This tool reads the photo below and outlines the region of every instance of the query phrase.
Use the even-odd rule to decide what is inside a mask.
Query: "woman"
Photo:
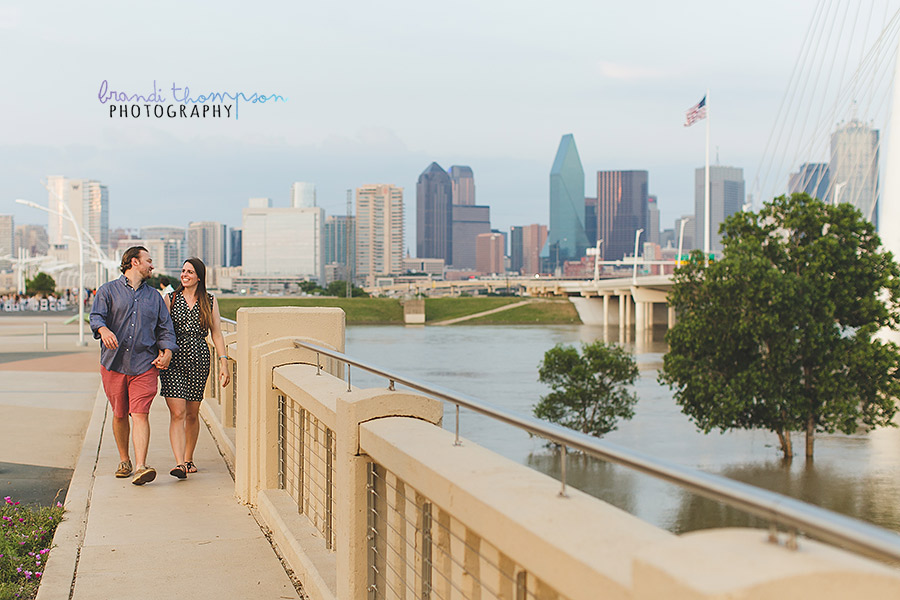
[[[210,354],[205,338],[209,332],[220,359],[220,382],[223,387],[229,385],[230,375],[227,366],[227,354],[220,325],[220,314],[217,300],[206,291],[205,264],[198,258],[188,258],[182,268],[179,288],[163,298],[171,313],[178,347],[167,370],[160,371],[161,393],[165,398],[170,412],[170,440],[176,463],[170,474],[179,479],[185,479],[188,473],[197,473],[193,457],[199,434],[199,410],[210,368]]]

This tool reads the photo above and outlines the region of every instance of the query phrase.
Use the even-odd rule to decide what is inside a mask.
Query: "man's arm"
[[[162,296],[157,295],[158,303],[158,315],[155,330],[155,335],[159,354],[153,362],[154,366],[161,369],[167,369],[173,353],[177,348],[175,334],[170,312],[166,306]]]
[[[118,346],[118,341],[116,336],[107,326],[107,320],[111,306],[111,297],[108,288],[102,286],[95,295],[90,314],[90,325],[94,339],[100,339],[103,345],[109,349],[116,349]]]

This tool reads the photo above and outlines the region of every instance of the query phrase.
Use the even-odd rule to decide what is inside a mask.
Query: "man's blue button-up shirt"
[[[118,338],[118,349],[108,349],[101,343],[100,364],[108,370],[130,375],[140,375],[149,369],[161,350],[169,349],[174,352],[177,348],[171,316],[159,292],[142,282],[136,290],[132,288],[127,278],[123,274],[119,279],[106,283],[99,288],[94,299],[90,316],[90,325],[95,339],[101,339],[99,329],[106,325]]]

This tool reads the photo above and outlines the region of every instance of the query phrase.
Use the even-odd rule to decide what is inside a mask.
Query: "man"
[[[124,478],[133,475],[132,484],[141,485],[155,480],[156,471],[146,463],[150,432],[148,417],[151,403],[157,393],[158,381],[158,369],[166,369],[176,348],[174,329],[170,315],[159,292],[145,283],[153,271],[152,259],[144,247],[137,246],[127,249],[122,258],[121,269],[123,275],[118,279],[104,284],[96,293],[89,321],[95,338],[101,340],[100,368],[104,389],[113,411],[113,431],[120,458],[115,477]],[[129,453],[129,437],[132,433],[135,452],[136,469],[132,469]],[[133,422],[133,433],[129,421],[129,414]]]
[[[170,280],[167,276],[163,275],[159,277],[159,288],[160,294],[164,297],[168,294],[174,292],[174,288],[171,285]]]

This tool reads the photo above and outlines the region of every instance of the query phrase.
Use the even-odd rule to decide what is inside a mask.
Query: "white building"
[[[180,274],[184,261],[182,257],[182,244],[179,240],[147,238],[143,239],[123,239],[118,241],[115,253],[115,259],[120,261],[122,256],[128,248],[135,246],[142,246],[146,248],[153,261],[154,275],[166,275],[177,278]],[[211,287],[210,278],[211,273],[207,272],[207,286]]]
[[[0,215],[0,270],[8,269],[12,266],[11,259],[16,258],[15,251],[16,246],[15,241],[15,227],[13,215]],[[8,255],[10,259],[4,259]]]
[[[402,273],[404,223],[403,218],[403,188],[385,184],[374,184],[360,187],[356,189],[356,279],[367,285],[374,285],[376,277]]]
[[[829,175],[832,201],[851,203],[862,212],[863,217],[877,225],[877,205],[879,190],[878,168],[879,154],[879,131],[871,128],[856,119],[836,129],[831,138],[831,160],[829,164]]]
[[[188,256],[187,239],[187,231],[184,227],[170,226],[152,226],[140,228],[140,239],[147,240],[165,240],[164,257],[153,256],[155,266],[157,271],[170,275],[178,275],[185,260]]]
[[[245,276],[273,276],[302,277],[324,283],[324,259],[322,233],[325,215],[323,209],[315,207],[299,207],[275,208],[268,206],[256,206],[252,204],[242,212],[242,269]]]
[[[75,265],[79,263],[76,226],[87,232],[103,252],[109,252],[109,201],[107,187],[96,180],[76,179],[69,179],[62,176],[49,176],[47,184],[49,195],[49,209],[55,212],[49,214],[48,230],[49,244],[65,250],[65,261]],[[83,243],[85,264],[89,265],[96,254],[92,249],[92,245],[86,238]],[[67,206],[77,226],[67,218],[69,214],[63,205]],[[85,273],[89,273],[91,269],[86,267]]]
[[[294,182],[291,187],[291,207],[296,208],[312,208],[317,206],[316,201],[316,189],[314,183],[302,182]]]

